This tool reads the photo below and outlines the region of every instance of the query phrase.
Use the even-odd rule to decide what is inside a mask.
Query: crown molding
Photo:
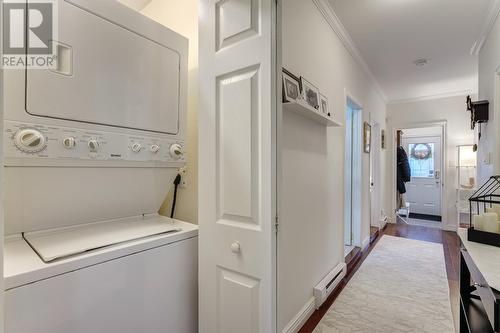
[[[354,42],[327,0],[312,0],[331,28],[337,35],[347,50],[358,64],[360,65],[365,73],[371,80],[381,98],[387,103],[387,98],[380,85],[364,60]]]
[[[438,94],[422,96],[413,98],[394,100],[389,101],[387,105],[399,104],[410,103],[424,101],[453,97],[462,96],[473,95],[477,95],[477,91],[469,90],[463,90],[461,91],[457,91]]]
[[[481,32],[479,36],[472,47],[470,51],[471,55],[478,55],[480,52],[484,44],[493,28],[496,21],[500,13],[500,0],[493,0],[493,1],[489,8],[488,12],[488,16],[484,22]]]

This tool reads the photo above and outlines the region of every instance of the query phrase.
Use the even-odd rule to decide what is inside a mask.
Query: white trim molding
[[[397,172],[396,167],[397,166],[396,159],[397,159],[396,148],[394,144],[396,141],[396,133],[398,129],[404,129],[428,127],[440,127],[442,130],[441,136],[442,140],[442,170],[441,179],[443,185],[448,184],[449,176],[448,168],[446,166],[448,159],[447,149],[443,149],[447,146],[448,124],[448,120],[438,120],[434,121],[425,122],[395,123],[390,125],[392,145],[389,157],[390,157],[393,173],[390,180],[391,206],[391,214],[396,223],[396,210],[397,212],[396,203],[396,198],[397,194],[396,185]],[[448,199],[446,195],[446,188],[444,185],[441,190],[441,213],[443,230],[448,230],[443,228],[446,226],[452,230],[453,226],[449,224],[448,213]],[[458,220],[456,224],[458,227]]]
[[[369,236],[365,238],[362,243],[362,249],[363,251],[367,249],[367,248],[370,244],[370,236]]]
[[[395,100],[391,100],[386,103],[392,105],[395,104],[399,104],[417,102],[438,99],[453,97],[472,95],[472,96],[477,95],[477,91],[471,90],[462,90],[464,91],[459,91],[449,92],[431,95],[422,96],[413,98],[401,99]]]
[[[311,297],[302,308],[292,319],[285,327],[282,331],[282,333],[297,333],[302,327],[309,318],[315,311],[315,298]]]
[[[386,104],[387,102],[387,97],[370,69],[344,26],[327,0],[312,0],[331,28],[337,35],[347,50],[358,64],[361,66],[365,73],[371,80],[377,91]]]
[[[480,52],[491,31],[492,30],[497,19],[500,13],[500,0],[493,0],[493,1],[488,11],[488,16],[484,22],[481,32],[479,36],[472,47],[470,51],[472,55],[478,55]]]

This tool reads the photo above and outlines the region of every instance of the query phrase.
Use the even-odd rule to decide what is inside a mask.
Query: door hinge
[[[275,217],[275,232],[277,233],[279,229],[279,218],[277,214]]]

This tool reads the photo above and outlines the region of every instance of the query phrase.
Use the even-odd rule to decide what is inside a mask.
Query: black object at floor
[[[410,213],[409,217],[411,218],[423,220],[434,221],[440,222],[442,221],[442,217],[441,216],[422,214],[414,213]]]

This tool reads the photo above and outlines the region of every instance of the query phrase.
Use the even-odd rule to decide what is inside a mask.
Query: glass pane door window
[[[435,150],[434,143],[410,143],[408,146],[408,155],[409,163],[411,171],[411,176],[421,178],[433,178],[435,175],[435,162],[434,158]]]

